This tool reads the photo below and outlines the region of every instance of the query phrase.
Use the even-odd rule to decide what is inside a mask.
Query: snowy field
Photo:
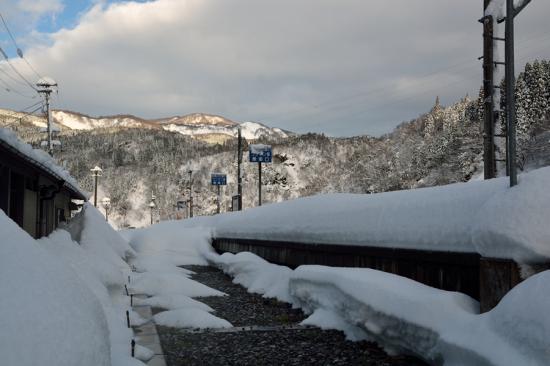
[[[0,286],[3,296],[0,306],[0,351],[3,365],[144,365],[136,358],[131,358],[129,345],[134,333],[126,326],[125,311],[130,310],[131,324],[138,325],[150,321],[166,326],[200,328],[225,328],[233,326],[200,301],[202,296],[227,296],[222,293],[190,279],[191,272],[178,266],[187,265],[210,265],[219,267],[250,291],[291,303],[310,315],[303,323],[341,330],[352,340],[370,339],[379,342],[388,352],[413,354],[433,364],[458,365],[547,365],[550,358],[550,318],[545,315],[550,307],[550,271],[529,277],[505,296],[498,306],[488,313],[479,314],[479,303],[465,295],[435,289],[402,277],[369,269],[302,266],[294,270],[271,264],[250,253],[217,255],[210,245],[212,238],[221,235],[258,233],[261,238],[306,239],[313,230],[322,230],[329,238],[359,243],[358,238],[367,233],[379,243],[407,243],[406,238],[429,237],[423,244],[432,247],[444,237],[449,248],[466,247],[484,253],[504,253],[523,260],[548,259],[549,228],[545,221],[548,216],[548,197],[544,188],[550,185],[550,169],[541,169],[521,176],[519,186],[508,190],[503,180],[497,180],[367,196],[337,195],[315,197],[249,210],[245,212],[161,223],[148,228],[117,233],[105,221],[103,217],[91,204],[65,228],[57,230],[46,238],[35,241],[0,211],[0,225],[3,235],[0,251]],[[134,302],[168,309],[144,320],[131,310],[125,286],[131,294],[146,296]],[[144,361],[153,356],[151,351],[138,346],[137,355]],[[465,244],[452,237],[459,234],[472,237]],[[261,232],[249,223],[266,223]],[[367,221],[376,219],[376,213],[382,217],[375,226]],[[335,214],[326,209],[326,202],[331,202]],[[385,219],[399,229],[392,232]],[[484,221],[489,227],[484,229],[478,221]],[[429,226],[429,219],[440,220]],[[341,237],[330,233],[338,229]],[[418,225],[409,224],[412,216]]]
[[[340,329],[352,340],[370,339],[379,342],[388,352],[413,354],[433,364],[459,365],[546,365],[550,357],[550,319],[545,315],[550,303],[550,272],[547,271],[531,277],[508,293],[498,306],[488,313],[479,314],[479,302],[463,294],[435,289],[405,278],[375,270],[359,268],[338,268],[318,266],[300,266],[295,270],[269,263],[251,253],[228,254],[218,255],[209,244],[214,229],[204,225],[207,219],[198,219],[194,228],[179,222],[165,222],[150,228],[123,232],[136,250],[138,258],[147,252],[150,259],[143,270],[155,271],[163,267],[166,271],[165,284],[158,284],[171,292],[169,276],[183,277],[176,264],[186,263],[191,264],[209,263],[222,269],[250,291],[291,303],[311,315],[302,323],[329,329]],[[166,325],[197,327],[197,319],[210,311],[174,294],[154,300],[180,309],[157,319]],[[230,326],[220,321],[204,317],[204,327]],[[190,285],[188,289],[179,291],[192,295],[195,285]]]

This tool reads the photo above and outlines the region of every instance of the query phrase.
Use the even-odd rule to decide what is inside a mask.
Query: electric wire
[[[19,47],[2,14],[1,12],[0,14],[0,19],[1,19],[4,26],[16,49],[17,53],[20,58],[24,60],[24,61],[27,65],[35,74],[40,80],[42,77],[30,63],[24,56],[23,52],[22,51]]]
[[[38,96],[31,96],[27,95],[12,87],[8,82],[1,78],[0,79],[0,85],[1,83],[4,87],[3,89],[8,92],[17,94],[23,97],[31,99],[34,99]]]
[[[34,107],[35,107],[40,104],[40,108],[41,107],[43,106],[43,102],[42,100],[40,101],[35,103],[19,111],[21,113],[25,113],[25,111],[26,111]]]
[[[37,90],[32,83],[27,80],[15,67],[11,62],[8,56],[2,48],[0,46],[0,53],[13,71],[32,89],[35,91],[37,91]]]

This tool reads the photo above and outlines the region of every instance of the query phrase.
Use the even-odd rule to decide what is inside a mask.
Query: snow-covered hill
[[[72,130],[90,130],[102,128],[135,128],[162,129],[198,138],[207,141],[212,141],[212,136],[217,136],[216,141],[220,141],[237,136],[239,126],[241,127],[243,136],[247,139],[257,139],[262,137],[281,138],[286,138],[291,134],[277,128],[271,128],[258,122],[248,122],[238,123],[220,116],[200,113],[157,119],[148,120],[129,115],[121,115],[101,117],[92,117],[78,113],[68,111],[58,110],[51,112],[54,122],[64,128]]]

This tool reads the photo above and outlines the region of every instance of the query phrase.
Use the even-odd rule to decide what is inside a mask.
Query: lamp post
[[[102,200],[102,206],[103,206],[105,210],[105,215],[107,223],[108,221],[108,213],[111,205],[110,198],[106,197],[105,196]]]
[[[92,176],[96,179],[94,179],[94,206],[97,207],[97,195],[98,179],[101,175],[102,170],[100,167],[96,166],[94,168],[90,170],[92,172]]]

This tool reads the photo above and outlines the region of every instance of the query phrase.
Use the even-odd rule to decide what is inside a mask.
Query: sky
[[[131,114],[144,118],[156,118],[200,112],[221,115],[235,121],[254,121],[300,133],[317,132],[332,136],[379,135],[389,132],[399,124],[429,111],[438,95],[445,106],[467,95],[476,96],[481,82],[482,27],[477,21],[482,15],[482,0],[400,0],[382,1],[346,0],[174,0],[139,1],[79,0],[0,0],[0,10],[16,41],[16,46],[0,23],[0,45],[10,58],[12,65],[0,61],[0,108],[22,110],[37,102],[36,93],[15,74],[11,65],[33,84],[38,78],[26,61],[42,76],[52,77],[59,83],[59,92],[53,100],[53,108],[71,110],[94,116]],[[516,72],[528,61],[550,58],[550,2],[545,0],[533,0],[516,19]],[[17,58],[17,46],[24,52],[25,60]]]

